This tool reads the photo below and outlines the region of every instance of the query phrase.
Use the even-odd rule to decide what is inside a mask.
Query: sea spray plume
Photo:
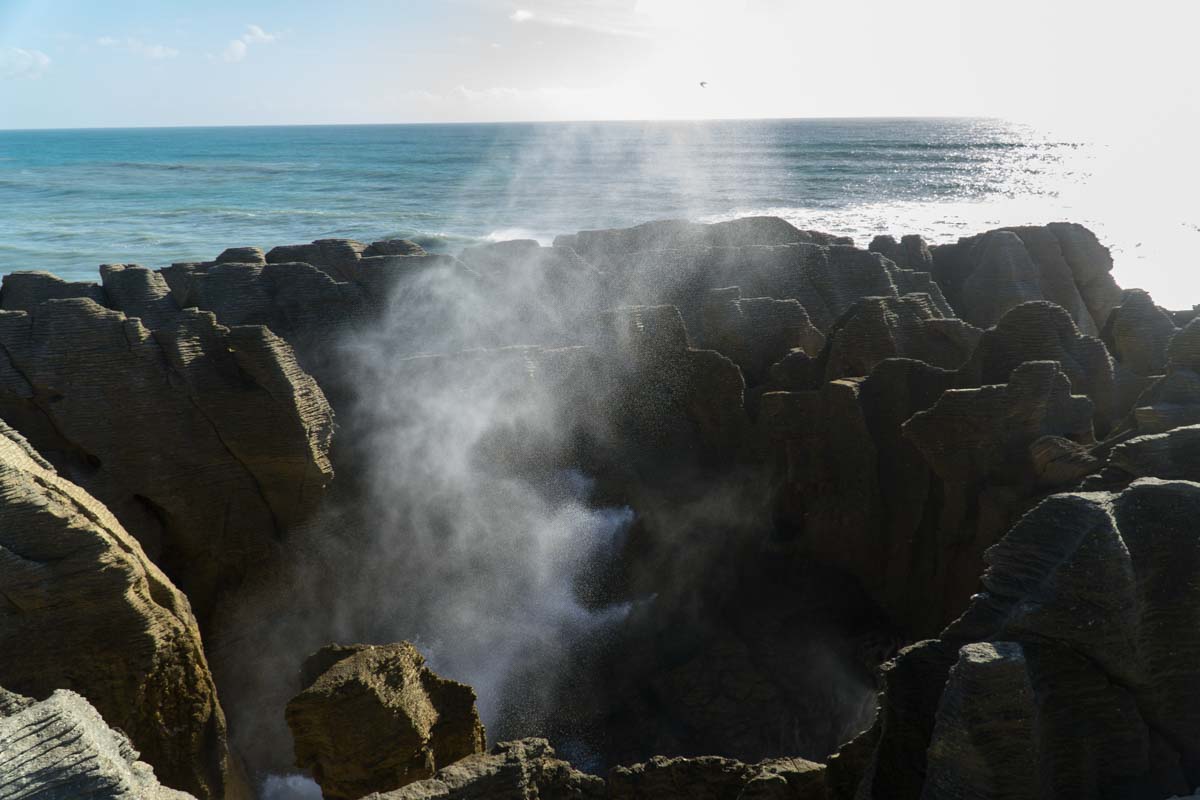
[[[543,248],[526,241],[465,252],[462,257],[402,257],[385,271],[395,278],[388,304],[340,340],[338,479],[321,521],[288,543],[293,559],[279,583],[242,602],[243,620],[209,645],[226,655],[219,682],[231,708],[239,746],[257,770],[287,771],[291,748],[279,712],[294,691],[297,664],[325,643],[414,641],[441,674],[473,684],[493,738],[549,733],[572,757],[593,768],[663,752],[722,752],[755,760],[768,755],[823,756],[861,725],[872,676],[854,677],[842,613],[866,604],[843,580],[809,575],[774,550],[770,483],[753,457],[743,377],[735,364],[715,351],[692,349],[681,313],[671,306],[622,308],[608,276],[589,268],[569,247]],[[731,699],[744,690],[761,699],[754,706]],[[656,266],[642,258],[648,281]]]
[[[653,208],[655,216],[694,217],[712,213],[714,198],[740,197],[745,191],[744,172],[737,159],[722,157],[725,149],[742,143],[743,135],[727,126],[721,131],[697,122],[611,121],[607,122],[569,122],[532,126],[494,126],[486,153],[459,185],[452,219],[469,221],[470,227],[489,231],[522,230],[546,244],[556,233],[588,227],[629,224],[645,220],[642,209]]]
[[[504,273],[481,274],[447,257],[413,258],[401,274],[381,315],[344,337],[339,350],[348,403],[341,418],[338,497],[327,505],[321,518],[289,543],[292,559],[275,583],[246,594],[213,649],[221,651],[225,691],[240,698],[238,735],[249,760],[262,769],[281,771],[289,764],[287,733],[274,718],[295,688],[293,676],[304,656],[329,641],[415,641],[438,671],[475,686],[484,720],[492,727],[510,674],[541,674],[536,694],[524,688],[522,716],[531,726],[546,715],[541,705],[572,639],[599,634],[622,610],[582,606],[573,589],[574,578],[607,549],[632,516],[627,509],[588,507],[588,482],[568,470],[569,438],[555,426],[565,412],[550,373],[566,374],[588,354],[582,347],[547,351],[527,346],[482,350],[509,341],[555,341],[581,329],[566,324],[585,314],[589,287],[565,291],[573,276],[540,277],[555,267],[544,258],[509,259]],[[573,264],[586,277],[587,265]]]

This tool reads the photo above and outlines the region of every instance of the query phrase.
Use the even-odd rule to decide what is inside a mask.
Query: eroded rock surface
[[[37,702],[0,690],[0,797],[4,800],[65,800],[69,798],[90,798],[94,800],[195,800],[193,795],[163,787],[156,778],[150,765],[137,760],[139,755],[125,735],[110,728],[92,706],[76,692],[58,690],[45,700]]]
[[[266,329],[218,326],[212,314],[190,310],[169,315],[157,330],[84,298],[44,302],[29,312],[0,312],[0,413],[64,474],[107,505],[188,594],[203,619],[209,614],[223,589],[237,585],[255,565],[266,561],[289,524],[313,511],[333,473],[328,458],[333,419],[320,389],[296,364],[289,347]]]
[[[57,689],[69,689],[86,697],[110,725],[125,732],[165,783],[209,800],[242,796],[226,745],[225,723],[188,601],[169,581],[106,508],[74,484],[63,479],[18,435],[0,422],[0,653],[0,685],[33,697],[47,697]]]
[[[606,796],[604,779],[577,771],[567,762],[559,759],[546,739],[531,738],[497,744],[489,753],[471,755],[438,771],[433,777],[413,783],[396,791],[369,795],[367,800],[480,800],[600,800]]]
[[[1055,494],[1028,513],[988,554],[983,590],[934,647],[941,653],[940,666],[923,671],[939,687],[936,698],[926,690],[895,721],[918,727],[910,734],[884,717],[879,743],[863,784],[880,797],[1164,797],[1187,790],[1195,781],[1200,760],[1200,706],[1195,701],[1192,651],[1200,649],[1195,621],[1199,589],[1193,577],[1200,551],[1190,520],[1200,506],[1200,484],[1140,478],[1120,493]],[[928,752],[926,769],[912,772],[906,789],[883,781],[884,770],[909,769],[915,750]],[[882,698],[886,707],[906,697],[899,687],[889,684]],[[914,662],[916,649],[902,654],[893,670]]]
[[[294,739],[297,766],[310,770],[328,799],[354,800],[371,792],[392,790],[433,775],[436,771],[470,755],[482,753],[485,745],[484,730],[475,708],[475,692],[466,685],[440,678],[424,665],[424,659],[411,644],[406,642],[390,645],[327,646],[310,657],[303,670],[304,689],[287,704],[286,717]]]

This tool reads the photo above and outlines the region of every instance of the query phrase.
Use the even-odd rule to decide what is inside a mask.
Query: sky
[[[1197,4],[1180,0],[1143,0],[1137,4],[1072,0],[842,0],[816,3],[797,0],[474,0],[209,0],[203,3],[174,0],[0,0],[0,130],[9,128],[599,119],[669,119],[862,116],[996,116],[1063,126],[1162,126],[1196,110],[1194,40]]]

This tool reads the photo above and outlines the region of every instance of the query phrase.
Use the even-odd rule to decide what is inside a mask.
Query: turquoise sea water
[[[864,247],[875,233],[920,233],[941,242],[997,225],[1069,219],[1091,225],[1115,250],[1120,281],[1170,295],[1171,304],[1200,302],[1200,288],[1174,276],[1178,247],[1200,243],[1200,217],[1187,219],[1193,209],[1172,209],[1166,220],[1151,195],[1129,191],[1130,164],[1110,148],[992,119],[860,119],[640,123],[580,123],[128,129],[0,132],[0,272],[42,268],[70,278],[95,278],[97,264],[114,261],[159,267],[175,261],[211,258],[227,246],[297,243],[328,237],[410,237],[432,250],[451,251],[480,240],[526,237],[547,241],[559,233],[679,216],[708,221],[755,213],[775,213],[799,225],[852,236]]]

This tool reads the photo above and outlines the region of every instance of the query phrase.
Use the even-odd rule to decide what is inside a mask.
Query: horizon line
[[[111,126],[107,125],[64,127],[24,127],[0,128],[0,133],[31,132],[117,131],[143,130],[184,130],[209,129],[327,127],[369,127],[499,125],[621,124],[638,123],[696,123],[751,122],[871,120],[988,120],[1015,121],[1004,117],[983,115],[945,115],[941,114],[919,115],[867,115],[756,117],[580,119],[540,120],[484,120],[388,122],[251,123],[152,125]]]

